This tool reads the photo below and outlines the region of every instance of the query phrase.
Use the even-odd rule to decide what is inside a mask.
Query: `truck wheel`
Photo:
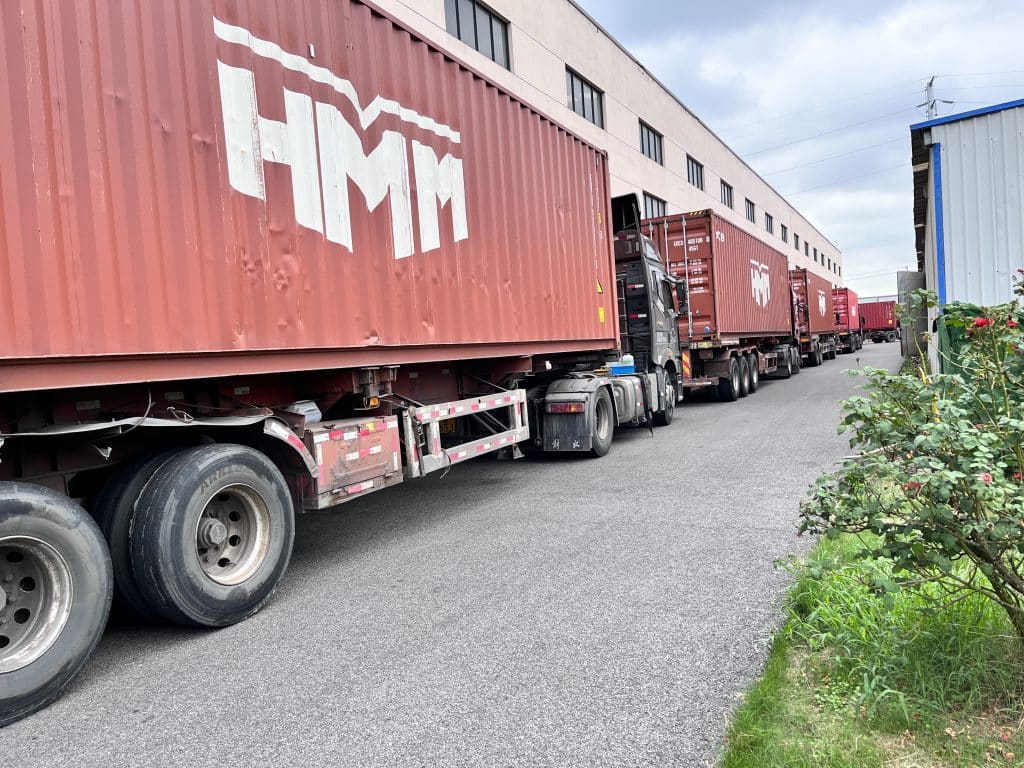
[[[183,625],[221,627],[236,623],[255,613],[269,600],[288,566],[294,537],[294,511],[287,484],[278,469],[265,455],[241,445],[215,444],[182,451],[157,469],[137,500],[130,538],[131,562],[139,590],[152,611],[166,620]]]
[[[665,400],[665,406],[663,410],[654,414],[653,421],[656,426],[667,426],[673,422],[676,399],[675,389],[671,384],[666,385]]]
[[[610,451],[614,434],[614,412],[612,407],[611,398],[607,390],[602,388],[597,392],[594,402],[594,416],[592,430],[591,454],[595,457],[603,457]]]
[[[749,392],[752,394],[756,392],[759,386],[759,364],[758,357],[752,354],[747,356],[747,360],[749,369]]]
[[[748,360],[746,356],[740,356],[738,362],[740,373],[740,384],[739,397],[744,398],[750,393],[750,369]]]
[[[798,347],[791,347],[790,352],[792,360],[792,369],[794,376],[800,373],[802,366],[802,358]]]
[[[886,336],[886,342],[888,343],[895,342],[897,336],[893,333],[888,333]]]
[[[731,357],[729,365],[729,372],[727,377],[720,377],[717,387],[718,396],[721,401],[733,402],[737,400],[740,395],[740,367],[736,357]]]
[[[114,610],[130,611],[142,619],[156,619],[137,585],[131,562],[129,536],[135,505],[143,489],[158,468],[174,455],[175,451],[166,451],[154,456],[148,455],[127,462],[119,467],[104,486],[92,505],[90,510],[108,544],[112,565],[114,584]]]
[[[106,545],[96,524],[83,509],[64,496],[46,488],[20,483],[0,483],[0,630],[0,727],[18,720],[54,702],[82,668],[100,639],[109,614],[112,590],[111,564]]]

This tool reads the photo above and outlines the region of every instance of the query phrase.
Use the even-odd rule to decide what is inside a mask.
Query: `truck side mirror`
[[[688,312],[688,290],[686,282],[676,282],[675,288],[678,310],[680,314]]]

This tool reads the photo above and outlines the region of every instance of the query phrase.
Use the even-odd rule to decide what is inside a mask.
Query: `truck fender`
[[[542,409],[544,443],[545,450],[590,450],[591,446],[590,442],[594,427],[595,411],[594,403],[597,393],[602,390],[608,390],[612,403],[612,407],[615,417],[615,423],[619,423],[618,408],[614,391],[606,378],[595,376],[580,376],[558,379],[549,384],[544,395],[544,403],[585,400],[586,406],[580,422],[576,422],[576,429],[571,433],[565,431],[565,419],[555,414],[548,414],[546,408]],[[557,448],[552,448],[552,440],[557,440]]]

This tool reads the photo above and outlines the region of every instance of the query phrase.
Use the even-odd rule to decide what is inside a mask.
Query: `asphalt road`
[[[855,356],[842,357],[787,381],[763,381],[759,392],[740,403],[688,403],[668,429],[618,431],[612,453],[604,459],[484,461],[458,467],[447,476],[408,484],[329,512],[300,517],[292,566],[276,596],[264,611],[243,624],[215,632],[112,625],[82,676],[56,705],[0,732],[0,752],[7,766],[206,766],[702,766],[714,762],[730,712],[763,664],[787,577],[772,562],[806,546],[795,534],[798,499],[817,475],[845,452],[845,439],[836,435],[837,405],[858,384],[845,373]],[[898,366],[898,345],[869,345],[856,355],[862,365]]]

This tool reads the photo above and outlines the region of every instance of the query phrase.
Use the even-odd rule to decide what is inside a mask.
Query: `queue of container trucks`
[[[4,58],[11,118],[0,132],[0,694],[0,726],[19,719],[56,699],[90,657],[114,604],[150,620],[214,628],[242,621],[265,605],[289,566],[296,512],[338,505],[486,454],[517,457],[521,450],[607,454],[618,426],[666,426],[681,399],[701,388],[729,402],[756,391],[762,376],[788,377],[862,343],[856,296],[804,270],[789,270],[785,256],[711,211],[639,221],[635,195],[611,199],[606,154],[363,0],[311,3],[317,14],[277,14],[258,2],[124,3],[97,17],[88,0],[48,6],[16,0]]]

